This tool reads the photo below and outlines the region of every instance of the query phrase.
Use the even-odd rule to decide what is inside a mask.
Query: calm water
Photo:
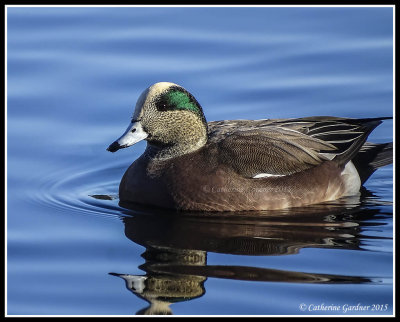
[[[393,168],[389,166],[379,170],[368,180],[363,197],[282,212],[210,214],[187,214],[161,213],[157,210],[133,208],[118,203],[118,184],[125,170],[144,150],[145,142],[111,155],[105,148],[126,129],[137,98],[144,88],[158,81],[171,81],[182,85],[194,94],[202,105],[208,120],[277,118],[328,115],[348,117],[393,116],[392,8],[34,8],[12,7],[7,10],[7,297],[7,314],[12,315],[131,315],[138,313],[171,313],[179,315],[389,314],[393,314],[393,224]],[[373,142],[393,141],[393,122],[385,121],[369,138]]]

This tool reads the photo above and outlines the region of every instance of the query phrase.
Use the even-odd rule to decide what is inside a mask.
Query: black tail
[[[388,143],[378,144],[366,142],[361,148],[352,160],[359,174],[362,184],[364,184],[367,180],[378,168],[393,163],[393,142]]]
[[[389,119],[391,117],[384,117],[380,118],[376,118],[356,119],[346,119],[346,123],[354,124],[358,127],[348,133],[355,132],[361,135],[356,137],[349,141],[350,145],[345,148],[343,152],[337,154],[333,160],[337,162],[339,165],[343,166],[355,158],[363,147],[369,135],[378,125],[382,123],[382,120]],[[365,158],[361,163],[366,163]]]

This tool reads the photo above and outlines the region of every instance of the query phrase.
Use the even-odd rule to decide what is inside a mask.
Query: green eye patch
[[[157,110],[162,111],[185,110],[193,112],[203,118],[203,113],[200,105],[194,97],[188,92],[184,89],[179,87],[174,86],[170,88],[169,87],[168,91],[161,95],[160,99],[156,102]]]

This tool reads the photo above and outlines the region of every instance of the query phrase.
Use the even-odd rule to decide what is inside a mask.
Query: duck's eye
[[[169,105],[166,99],[165,98],[161,98],[156,104],[157,109],[160,111],[165,111],[172,108],[169,107]]]

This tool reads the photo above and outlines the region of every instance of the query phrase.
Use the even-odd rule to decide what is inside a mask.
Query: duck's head
[[[207,124],[201,107],[193,95],[182,87],[176,84],[167,82],[159,82],[146,89],[138,98],[131,122],[123,135],[109,146],[107,150],[111,152],[115,152],[120,149],[128,147],[144,139],[151,145],[159,149],[169,150],[170,154],[184,154],[195,150],[203,146],[207,140]]]

